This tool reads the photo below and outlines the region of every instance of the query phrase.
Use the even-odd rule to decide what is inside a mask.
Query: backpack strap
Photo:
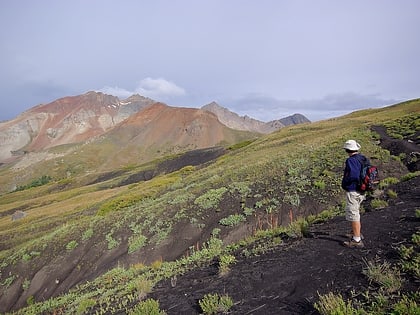
[[[355,157],[361,164],[362,166],[362,168],[367,165],[370,165],[370,163],[369,159],[365,156],[359,153],[360,154],[356,154]]]

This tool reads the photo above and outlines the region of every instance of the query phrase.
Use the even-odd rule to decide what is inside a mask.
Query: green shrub
[[[216,208],[221,200],[224,194],[228,190],[225,186],[217,189],[211,189],[202,195],[196,198],[194,202],[194,203],[204,209],[209,209]]]
[[[300,218],[296,220],[292,222],[291,222],[288,228],[287,234],[291,237],[298,237],[296,238],[302,237],[308,234],[309,222],[304,218]]]
[[[244,215],[246,216],[250,216],[254,214],[255,212],[256,211],[252,208],[244,206],[243,211]]]
[[[398,195],[394,190],[390,189],[388,189],[387,193],[388,197],[392,199],[396,199],[398,196]]]
[[[30,280],[25,278],[22,284],[22,288],[23,290],[27,290],[30,286],[31,282]]]
[[[166,312],[162,310],[160,310],[159,302],[153,299],[148,299],[144,301],[143,301],[136,305],[137,306],[128,313],[131,315],[162,315],[166,314]]]
[[[343,300],[342,296],[339,294],[335,294],[331,292],[324,295],[319,295],[319,301],[314,304],[314,308],[322,315],[347,315],[358,314],[356,309],[352,305],[350,301],[347,302]]]
[[[227,313],[229,310],[233,305],[233,301],[228,295],[224,295],[222,296],[216,293],[214,294],[206,294],[200,301],[199,299],[199,304],[204,314],[210,314]]]
[[[418,233],[413,234],[411,239],[414,245],[419,246],[420,246],[420,232],[416,232]]]
[[[407,181],[411,179],[420,175],[420,171],[415,171],[417,172],[411,172],[401,177],[401,180],[402,182]]]
[[[326,185],[324,180],[321,179],[319,180],[314,181],[314,187],[318,189],[325,190]]]
[[[236,262],[236,260],[235,256],[228,254],[224,254],[226,255],[221,255],[219,259],[219,274],[222,275],[226,275],[230,270],[230,266]]]
[[[87,229],[83,234],[82,237],[82,241],[85,241],[91,238],[92,237],[94,232],[92,228]]]
[[[112,235],[113,233],[113,231],[112,231],[105,236],[108,244],[107,246],[109,251],[110,250],[116,248],[119,244],[119,242],[115,239],[114,239]]]
[[[88,299],[85,299],[81,300],[77,308],[76,313],[81,315],[83,314],[87,314],[89,309],[96,305],[96,303],[94,299],[86,298]]]
[[[51,177],[47,175],[44,175],[39,178],[32,181],[30,184],[22,186],[18,186],[16,189],[16,191],[20,191],[28,189],[35,187],[41,186],[49,183],[52,179]]]
[[[143,300],[152,290],[153,286],[153,282],[151,280],[144,278],[140,278],[130,282],[129,287],[129,291],[135,292],[137,295],[139,300]]]
[[[67,242],[66,249],[66,250],[70,251],[74,249],[78,246],[78,242],[74,240],[70,241],[68,244]]]
[[[388,202],[384,200],[378,199],[373,199],[371,202],[371,204],[372,208],[377,209],[379,209],[384,208],[388,206]]]
[[[389,185],[396,184],[400,181],[398,178],[394,177],[389,177],[380,181],[379,185],[378,186],[379,189],[383,189],[389,186]]]
[[[416,315],[420,314],[420,307],[415,300],[408,297],[404,295],[401,300],[396,303],[393,305],[393,309],[391,313],[393,315]]]
[[[232,214],[234,215],[229,215],[228,217],[220,219],[219,223],[222,225],[232,227],[238,225],[242,222],[246,221],[246,219],[244,215],[240,214]]]
[[[129,254],[134,252],[141,248],[146,244],[147,238],[141,234],[134,234],[129,238],[128,243],[129,244],[128,251]]]
[[[380,285],[381,290],[387,293],[392,293],[397,291],[401,288],[402,284],[402,279],[401,279],[399,270],[395,267],[393,267],[387,262],[382,263],[382,264],[374,262],[367,262],[366,266],[363,270],[363,274],[364,274],[368,277],[370,281]]]
[[[30,261],[32,257],[31,256],[30,254],[26,253],[22,255],[22,259],[25,263],[26,262]]]

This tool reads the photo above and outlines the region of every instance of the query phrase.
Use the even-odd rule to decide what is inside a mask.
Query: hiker
[[[362,146],[354,140],[347,140],[343,147],[349,156],[345,162],[345,168],[342,183],[342,187],[346,192],[346,203],[345,210],[346,220],[351,222],[352,232],[350,240],[343,243],[344,246],[354,248],[360,248],[364,247],[363,240],[362,242],[363,237],[361,233],[360,210],[361,204],[365,198],[364,194],[358,190],[360,179],[360,175],[362,167],[362,162],[368,159],[358,152]]]

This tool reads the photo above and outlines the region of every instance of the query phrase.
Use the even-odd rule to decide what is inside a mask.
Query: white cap
[[[343,148],[347,150],[356,151],[360,150],[361,147],[359,143],[358,143],[354,140],[347,140],[344,145]]]

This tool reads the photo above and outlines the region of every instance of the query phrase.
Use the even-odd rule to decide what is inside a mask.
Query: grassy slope
[[[208,239],[215,228],[221,230],[220,238],[231,235],[231,228],[210,222],[212,217],[227,218],[233,214],[241,215],[250,222],[254,216],[245,215],[245,211],[265,217],[274,212],[281,219],[287,209],[292,209],[299,215],[299,208],[307,202],[318,203],[318,212],[337,205],[337,201],[342,199],[340,183],[343,159],[342,144],[346,139],[355,138],[362,144],[363,153],[383,163],[384,177],[393,175],[385,166],[396,162],[388,154],[375,145],[368,127],[373,124],[380,124],[420,111],[420,100],[410,102],[382,109],[364,110],[340,118],[309,124],[289,127],[259,139],[244,147],[235,149],[204,168],[187,167],[180,171],[148,181],[121,187],[113,187],[117,179],[88,186],[82,185],[88,181],[81,177],[54,183],[24,191],[2,195],[0,201],[0,248],[1,284],[4,289],[11,287],[16,280],[24,278],[30,282],[31,274],[19,275],[17,265],[30,261],[36,266],[39,257],[64,255],[71,256],[70,244],[82,245],[92,239],[107,246],[131,246],[136,249],[128,261],[145,261],[141,253],[149,247],[163,246],[177,225],[186,222],[196,227]],[[26,218],[12,222],[9,215],[18,209],[22,209],[28,214]],[[128,231],[129,242],[123,242],[117,237],[122,230]],[[81,299],[96,289],[94,284],[83,293],[74,293]],[[233,206],[223,206],[228,199],[233,199]],[[70,188],[59,191],[58,186]]]

